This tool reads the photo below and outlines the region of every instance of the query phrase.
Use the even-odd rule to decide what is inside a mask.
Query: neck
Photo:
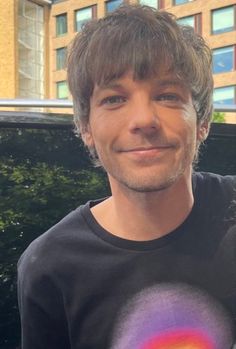
[[[188,216],[192,208],[194,200],[192,190],[191,174],[187,176],[184,175],[168,188],[159,191],[142,193],[136,192],[121,186],[111,179],[110,181],[112,192],[112,196],[101,204],[94,207],[92,212],[99,223],[107,230],[113,234],[126,239],[139,241],[146,240],[151,240],[165,235],[177,228]]]

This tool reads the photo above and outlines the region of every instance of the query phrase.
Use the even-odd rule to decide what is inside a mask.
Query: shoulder
[[[205,182],[212,183],[217,183],[222,184],[226,183],[233,185],[231,186],[236,186],[236,175],[221,175],[209,172],[194,172],[193,175],[193,177],[197,177],[196,178]]]
[[[232,225],[236,223],[236,176],[229,175],[223,176],[217,174],[201,172],[199,173],[193,173],[193,180],[194,196],[197,203],[201,208],[201,211],[207,216],[210,221],[216,221],[224,223],[226,221]]]
[[[90,207],[105,199],[100,199],[98,200],[90,201],[70,213],[55,225],[37,238],[30,244],[21,256],[18,262],[18,273],[19,277],[29,274],[33,279],[35,275],[48,275],[53,276],[54,279],[59,276],[69,273],[76,269],[79,273],[78,267],[81,271],[86,265],[89,258],[91,258],[90,254],[92,250],[100,245],[100,239],[94,232],[93,224],[91,224],[91,214]]]
[[[199,191],[204,191],[206,195],[207,194],[210,194],[214,196],[221,195],[232,197],[235,195],[236,191],[236,176],[232,175],[226,175],[224,176],[212,173],[204,172],[194,172],[193,175],[193,184],[196,190]]]
[[[23,274],[39,272],[42,274],[52,273],[57,266],[62,264],[65,257],[68,253],[67,251],[71,250],[70,246],[77,244],[82,240],[86,230],[86,224],[82,212],[88,204],[80,207],[70,213],[47,231],[34,240],[30,244],[21,256],[18,262],[18,271],[19,275]]]

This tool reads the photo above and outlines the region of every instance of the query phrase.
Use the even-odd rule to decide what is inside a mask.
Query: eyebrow
[[[97,85],[94,89],[93,93],[93,97],[99,96],[99,94],[106,90],[116,90],[116,91],[120,90],[120,91],[124,90],[125,86],[124,85],[114,81],[112,81],[106,84]]]
[[[185,85],[183,81],[179,79],[173,78],[168,78],[164,79],[160,79],[162,80],[156,79],[156,83],[154,79],[153,78],[154,83],[159,86],[174,85]],[[100,89],[114,88],[118,88],[123,87],[123,84],[119,83],[119,78],[117,82],[117,80],[112,80],[106,84],[103,84],[96,86]],[[141,81],[145,81],[145,79],[143,80],[139,80]],[[147,80],[149,80],[148,78]],[[137,81],[139,81],[138,79]]]
[[[153,79],[153,83],[156,87],[160,87],[163,88],[169,86],[178,86],[182,88],[186,88],[186,85],[182,80],[174,78],[165,78],[160,80],[158,79]],[[98,89],[95,94],[108,89],[115,90],[121,90],[125,88],[124,84],[119,82],[120,79],[116,79],[118,80],[112,80],[109,82],[105,84],[97,85],[97,89]],[[142,80],[145,81],[145,80],[146,79]]]
[[[124,87],[123,84],[113,81],[110,82],[106,84],[97,85],[96,87],[100,90],[111,89],[119,89]]]

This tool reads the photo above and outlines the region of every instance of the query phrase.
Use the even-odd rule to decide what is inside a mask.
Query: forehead
[[[187,91],[189,90],[186,82],[175,74],[175,73],[164,70],[159,72],[158,74],[153,74],[152,76],[141,79],[135,76],[135,73],[130,70],[121,76],[121,77],[100,83],[101,84],[95,84],[92,96],[104,90],[111,89],[128,88],[130,83],[136,82],[137,83],[149,85],[158,88],[173,87],[175,86],[179,88],[183,89]]]

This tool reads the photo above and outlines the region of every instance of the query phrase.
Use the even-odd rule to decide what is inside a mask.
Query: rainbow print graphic
[[[157,338],[152,338],[144,344],[141,348],[144,349],[201,349],[214,349],[213,343],[209,340],[208,336],[204,335],[204,334],[194,330],[184,330],[180,330],[168,331],[160,336],[157,336]]]
[[[112,349],[232,349],[234,340],[233,335],[231,319],[221,305],[210,296],[201,290],[182,284],[162,284],[144,290],[135,296],[126,306],[122,311],[118,319],[113,338]]]

